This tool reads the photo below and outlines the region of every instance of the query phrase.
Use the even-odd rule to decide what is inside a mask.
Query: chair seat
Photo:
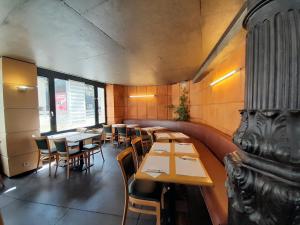
[[[71,148],[79,146],[79,142],[68,142],[68,147],[72,147]]]
[[[81,153],[81,151],[76,149],[70,149],[69,151],[69,155],[72,156],[76,155],[77,154]]]
[[[47,149],[42,149],[40,150],[42,154],[49,154],[49,150]],[[51,154],[53,154],[57,152],[56,148],[51,148],[50,151]]]
[[[151,141],[151,139],[150,135],[142,135],[141,137],[143,141]]]
[[[99,148],[99,145],[97,144],[86,144],[88,145],[84,145],[83,148],[85,150],[90,150],[94,149]]]
[[[137,199],[144,200],[152,201],[156,201],[160,202],[161,198],[162,190],[163,189],[162,184],[150,181],[138,180],[135,179],[131,181],[128,186],[129,196],[130,196]]]

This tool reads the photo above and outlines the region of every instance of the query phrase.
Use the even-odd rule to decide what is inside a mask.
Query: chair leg
[[[87,155],[85,153],[83,156],[84,162],[86,166],[86,173],[88,169],[89,171],[90,169],[90,167],[88,163]],[[89,151],[88,156],[89,158],[90,153]]]
[[[59,165],[59,155],[56,155],[56,164],[55,175],[54,176],[56,177],[58,165]]]
[[[67,160],[67,179],[69,179],[70,175],[70,166],[69,157]]]
[[[126,223],[127,214],[128,208],[128,197],[129,196],[125,195],[124,210],[123,212],[122,225],[125,225]]]
[[[103,161],[105,161],[103,153],[102,147],[100,147],[100,150]]]
[[[49,163],[49,176],[51,176],[51,163],[52,155],[49,155],[49,161],[48,159]]]
[[[38,170],[41,157],[41,156],[39,152],[37,165],[36,170],[36,174]]]
[[[160,218],[161,220],[160,206],[159,206],[157,207],[156,208],[156,225],[161,225]]]

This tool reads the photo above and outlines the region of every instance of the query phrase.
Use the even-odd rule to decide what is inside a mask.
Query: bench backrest
[[[207,146],[214,155],[223,163],[224,158],[227,154],[237,150],[237,148],[232,142],[231,137],[221,132],[216,129],[206,125],[198,123],[186,122],[181,121],[165,120],[124,120],[124,124],[138,124],[142,127],[157,126],[161,126],[171,130],[181,132],[186,134],[189,136],[197,139]]]

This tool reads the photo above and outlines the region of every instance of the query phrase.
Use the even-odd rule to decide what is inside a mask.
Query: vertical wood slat
[[[292,10],[275,14],[271,19],[258,23],[251,29],[247,35],[247,78],[246,107],[249,109],[300,109],[300,92],[297,88],[300,81],[298,63],[300,60],[299,51],[300,53],[300,36],[299,11]]]

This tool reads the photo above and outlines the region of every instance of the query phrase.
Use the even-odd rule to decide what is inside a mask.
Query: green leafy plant
[[[179,106],[176,108],[175,113],[178,114],[178,118],[175,120],[184,121],[188,121],[190,117],[189,113],[188,102],[188,92],[185,88],[182,90],[182,94],[179,99]]]

